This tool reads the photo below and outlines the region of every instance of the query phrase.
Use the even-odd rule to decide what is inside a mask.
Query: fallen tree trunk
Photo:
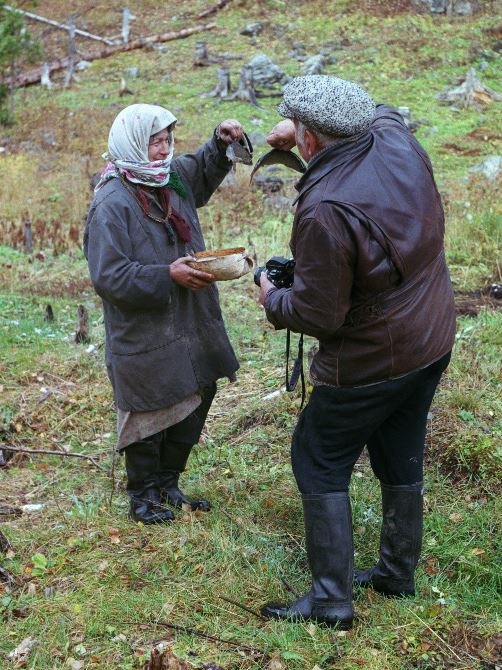
[[[174,32],[174,31],[158,35],[140,38],[124,44],[106,47],[99,51],[79,51],[81,60],[90,61],[106,58],[119,53],[150,46],[154,44],[185,38],[197,33],[212,29],[216,27],[216,23],[208,23],[210,24],[200,25]],[[23,87],[35,84],[41,82],[41,68],[37,68],[21,74],[15,79],[14,84],[17,87]],[[51,73],[62,70],[67,68],[70,60],[66,57],[54,61],[48,64],[48,72]]]
[[[7,11],[19,13],[30,19],[50,25],[60,29],[70,31],[72,27],[69,25],[61,23],[21,9],[7,5],[3,5]],[[113,41],[93,34],[83,30],[75,29],[74,33],[87,38],[105,43],[109,45],[113,45]]]
[[[198,19],[204,18],[217,12],[222,9],[232,1],[230,0],[221,0],[217,4],[199,13],[197,16]]]

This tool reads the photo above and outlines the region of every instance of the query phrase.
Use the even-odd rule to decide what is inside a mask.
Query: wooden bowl
[[[194,253],[194,261],[187,261],[188,265],[196,269],[212,274],[216,280],[222,281],[234,279],[238,278],[251,271],[254,267],[254,261],[246,254],[244,246],[235,248],[208,250]]]

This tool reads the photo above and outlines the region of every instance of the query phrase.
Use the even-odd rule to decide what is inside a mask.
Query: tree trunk
[[[215,28],[217,24],[211,23],[181,30],[176,32],[169,32],[158,35],[141,38],[131,41],[126,44],[105,47],[100,51],[94,52],[86,51],[79,51],[81,59],[89,61],[110,57],[118,53],[151,46],[156,43],[160,43],[180,39],[186,38],[194,34]],[[28,86],[40,82],[41,78],[41,72],[40,68],[35,68],[18,76],[14,82],[14,86],[21,87]],[[53,61],[49,65],[49,73],[59,71],[68,67],[68,58],[64,58]]]

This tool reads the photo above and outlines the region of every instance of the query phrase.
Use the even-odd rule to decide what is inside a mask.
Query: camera
[[[274,284],[277,288],[288,288],[292,286],[294,278],[294,271],[295,263],[294,259],[289,259],[282,257],[272,257],[265,265],[257,268],[254,274],[254,283],[258,286],[260,286],[260,279],[262,272],[266,272],[266,275],[270,282]]]

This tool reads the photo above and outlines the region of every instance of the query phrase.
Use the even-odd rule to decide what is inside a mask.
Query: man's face
[[[149,141],[148,150],[148,159],[153,162],[156,161],[161,161],[166,159],[170,152],[173,141],[173,133],[171,127],[169,127],[151,136]]]
[[[300,123],[296,120],[294,120],[295,130],[295,137],[297,148],[301,156],[304,160],[308,162],[311,157],[309,147],[307,147],[306,138],[305,127]]]

